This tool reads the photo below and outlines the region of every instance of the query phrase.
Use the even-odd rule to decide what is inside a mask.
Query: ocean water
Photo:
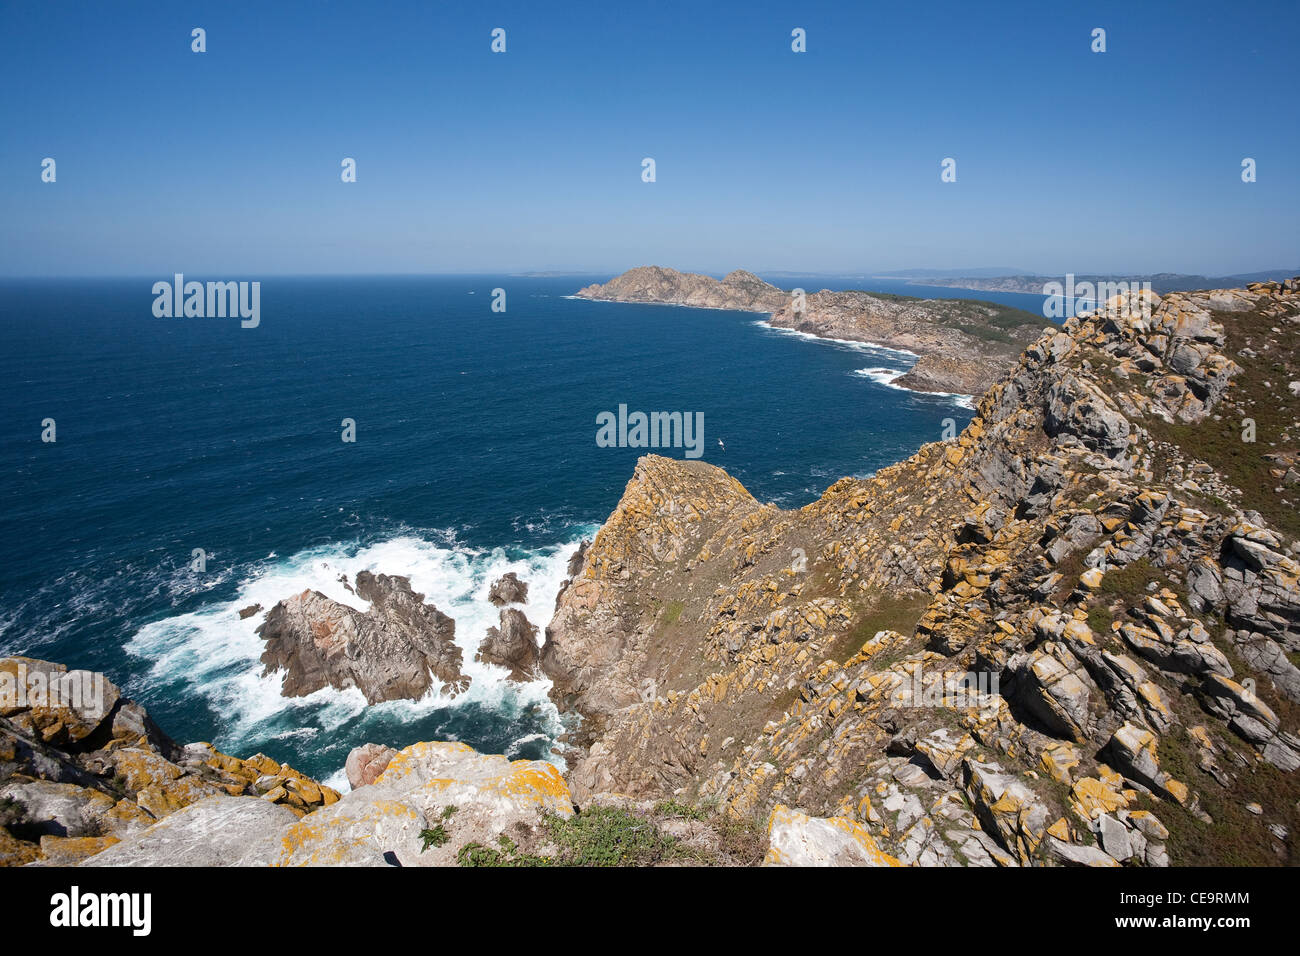
[[[485,597],[491,582],[510,569],[530,584],[529,620],[544,629],[571,553],[612,511],[643,449],[598,447],[595,416],[604,411],[680,411],[704,415],[703,459],[728,469],[759,498],[793,508],[813,500],[839,476],[869,474],[941,436],[946,418],[963,428],[972,413],[960,397],[918,395],[890,384],[915,359],[904,353],[771,330],[755,314],[573,300],[570,293],[601,276],[517,277],[268,278],[261,283],[261,325],[245,330],[235,318],[154,318],[151,286],[157,278],[0,281],[0,654],[21,653],[105,671],[179,741],[206,740],[242,757],[259,750],[336,783],[349,749],[370,740],[401,746],[423,739],[461,740],[485,751],[545,759],[563,725],[540,681],[519,686],[471,659],[497,614]],[[362,607],[337,581],[365,568],[411,576],[414,588],[453,618],[473,687],[461,697],[366,706],[359,693],[324,690],[307,698],[283,699],[277,675],[262,675],[257,617],[239,620],[239,608],[273,603],[309,587]],[[980,296],[1039,310],[1042,298],[928,289],[896,282],[782,277],[778,284],[811,289],[865,287],[914,295]],[[506,289],[506,312],[491,311],[493,288]],[[356,442],[340,440],[345,417],[356,422]],[[57,441],[41,441],[45,419],[54,419]],[[191,566],[196,548],[206,555],[203,571]]]

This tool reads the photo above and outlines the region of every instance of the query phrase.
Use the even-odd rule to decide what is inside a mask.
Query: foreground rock
[[[134,836],[90,859],[87,865],[118,866],[162,865],[405,866],[454,865],[460,848],[468,844],[498,846],[498,837],[509,831],[519,836],[538,827],[548,813],[567,819],[574,811],[564,779],[551,764],[482,755],[458,743],[420,743],[395,753],[375,780],[343,796],[328,809],[299,820],[262,801],[213,796],[188,808],[162,827]]]
[[[368,743],[354,749],[349,753],[345,766],[345,772],[351,789],[356,789],[374,782],[397,753],[393,748],[375,743]]]
[[[824,290],[807,294],[800,299],[740,269],[720,279],[653,266],[635,268],[607,282],[582,288],[577,297],[607,301],[659,303],[771,313],[769,324],[822,337],[866,342],[918,354],[916,365],[893,384],[919,391],[979,395],[1013,364],[1020,351],[1036,339],[1048,322],[1021,310],[973,300],[924,299],[856,291],[835,292]]]
[[[267,643],[262,658],[267,673],[284,672],[282,692],[285,697],[305,696],[328,686],[338,689],[359,688],[370,704],[397,699],[419,700],[432,688],[452,697],[468,688],[469,678],[461,674],[462,653],[454,643],[455,622],[412,590],[408,578],[362,571],[356,577],[355,594],[371,606],[364,612],[333,600],[318,591],[307,591],[276,603],[257,632]]]
[[[900,865],[897,860],[879,850],[867,829],[855,821],[842,818],[815,818],[779,805],[773,810],[769,826],[770,847],[763,864],[767,866],[842,866],[895,867]]]
[[[100,867],[152,866],[235,866],[247,859],[267,859],[276,854],[280,831],[296,822],[295,816],[285,808],[251,797],[209,796],[180,810],[146,831],[125,840],[86,860],[82,865]]]
[[[60,664],[19,657],[0,660],[0,865],[43,863],[64,865],[98,853],[141,834],[193,804],[215,796],[242,797],[285,820],[295,820],[338,799],[337,792],[262,754],[243,760],[223,754],[204,742],[180,747],[155,725],[143,707],[126,697],[100,673],[67,670]]]

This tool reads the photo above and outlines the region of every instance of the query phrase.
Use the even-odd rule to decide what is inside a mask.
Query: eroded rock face
[[[0,865],[68,865],[130,840],[191,805],[215,796],[240,796],[279,814],[282,820],[295,820],[338,799],[337,792],[262,754],[243,760],[223,754],[204,742],[179,747],[156,726],[142,706],[124,696],[103,674],[67,670],[63,665],[26,658],[0,659],[0,760]],[[23,697],[8,693],[21,685]]]
[[[643,698],[651,660],[661,648],[650,633],[657,617],[652,609],[633,609],[648,579],[685,568],[712,528],[737,517],[764,510],[740,484],[722,470],[702,462],[677,462],[655,456],[642,457],[615,513],[581,556],[581,566],[563,592],[541,653],[542,669],[554,682],[553,698],[589,716],[605,715]]]
[[[539,674],[540,650],[537,641],[538,628],[529,622],[523,612],[515,608],[505,608],[500,613],[500,626],[489,628],[479,649],[475,659],[505,667],[510,671],[510,680],[520,682],[534,679]]]
[[[311,590],[281,601],[271,610],[257,632],[267,643],[262,658],[267,673],[284,671],[283,696],[305,696],[327,686],[339,689],[358,688],[370,703],[399,699],[419,700],[432,688],[452,696],[466,690],[470,680],[461,673],[462,655],[454,641],[455,622],[412,590],[408,578],[362,571],[357,575],[355,593],[372,606],[363,612]]]
[[[1298,688],[1293,654],[1300,650],[1300,544],[1243,503],[1266,489],[1240,488],[1195,455],[1198,431],[1247,413],[1234,396],[1246,360],[1251,375],[1300,381],[1290,340],[1300,331],[1300,280],[1216,293],[1136,294],[1042,334],[984,395],[967,430],[867,479],[843,479],[796,513],[760,505],[715,470],[648,456],[560,598],[543,656],[559,704],[585,716],[568,758],[570,787],[581,805],[603,793],[714,804],[741,820],[766,819],[778,804],[860,823],[882,851],[909,865],[1167,865],[1170,826],[1207,817],[1202,794],[1264,806],[1262,818],[1284,819],[1300,788],[1265,795],[1249,768],[1268,763],[1285,775],[1300,773],[1300,736],[1284,715]],[[1286,407],[1264,450],[1283,497],[1300,435],[1300,386],[1262,399]],[[1295,859],[1288,827],[1261,825],[1256,841],[1265,860]]]

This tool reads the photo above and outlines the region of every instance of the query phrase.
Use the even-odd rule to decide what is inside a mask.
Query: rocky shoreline
[[[923,299],[857,291],[808,293],[800,299],[740,269],[720,279],[654,266],[634,268],[603,284],[590,285],[578,291],[575,297],[603,301],[652,303],[769,313],[768,325],[825,338],[862,342],[917,354],[917,363],[893,384],[916,391],[971,396],[982,394],[1015,360],[1016,356],[1050,324],[1046,320],[1012,308],[971,300]]]
[[[478,649],[524,680],[543,673],[557,706],[582,720],[565,745],[567,767],[476,753],[460,743],[365,744],[347,758],[351,792],[342,796],[261,754],[241,761],[201,744],[178,747],[114,687],[90,706],[7,702],[0,712],[0,862],[35,865],[601,865],[1128,866],[1289,864],[1300,853],[1300,357],[1300,278],[1236,289],[1123,297],[1037,337],[983,396],[967,429],[865,479],[843,478],[807,507],[790,512],[759,502],[727,472],[702,462],[642,457],[610,519],[574,556],[540,649],[530,623],[513,616],[527,582],[503,579],[491,588],[502,618]],[[401,578],[376,574],[356,583],[372,603],[366,613],[299,594],[268,611],[262,634],[288,689],[351,680],[374,696],[432,688],[451,625]],[[13,657],[0,663],[0,674],[41,671],[59,687],[74,680],[58,665]],[[738,302],[769,294],[738,279]]]

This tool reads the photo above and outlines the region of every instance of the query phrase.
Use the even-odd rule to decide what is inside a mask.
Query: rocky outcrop
[[[491,585],[488,596],[490,602],[499,607],[503,607],[509,604],[522,604],[527,602],[528,584],[520,580],[515,572],[508,572]]]
[[[87,865],[396,866],[452,865],[465,844],[496,844],[503,833],[537,828],[547,813],[569,818],[574,812],[562,777],[551,764],[479,754],[461,743],[421,743],[394,754],[380,775],[303,821],[282,815],[263,802],[215,796],[190,807],[165,826],[132,838],[89,860]]]
[[[587,286],[575,293],[578,297],[597,300],[681,305],[694,307],[762,312],[773,312],[787,302],[789,294],[743,270],[732,271],[720,281],[711,277],[655,266],[646,266],[631,269],[606,283]]]
[[[500,627],[489,627],[476,655],[477,660],[502,666],[510,671],[509,679],[518,682],[532,680],[538,673],[540,661],[540,650],[537,640],[538,628],[529,622],[523,612],[515,608],[503,608],[500,613]]]
[[[207,797],[183,808],[144,832],[130,837],[85,860],[81,865],[97,867],[170,866],[229,866],[246,865],[245,860],[261,861],[272,857],[277,852],[280,831],[294,823],[296,818],[286,809],[256,798],[217,795]]]
[[[724,473],[705,465],[645,457],[560,599],[542,657],[558,704],[585,718],[568,743],[569,783],[579,804],[609,793],[714,806],[737,821],[769,820],[776,807],[798,807],[810,818],[846,820],[864,828],[880,851],[907,865],[1169,865],[1175,845],[1186,863],[1228,858],[1196,829],[1226,818],[1241,836],[1231,860],[1295,860],[1290,816],[1300,794],[1295,653],[1300,650],[1300,555],[1289,461],[1300,462],[1300,390],[1276,387],[1300,377],[1292,343],[1300,325],[1300,281],[1204,293],[1130,294],[1042,334],[985,393],[967,430],[869,478],[839,480],[817,501],[793,513],[761,505]]]
[[[338,602],[317,591],[307,591],[276,603],[257,632],[267,644],[262,657],[266,673],[284,672],[282,692],[287,697],[307,695],[328,686],[338,689],[358,688],[370,703],[399,699],[419,700],[432,688],[451,697],[467,689],[470,680],[461,673],[462,654],[453,641],[455,622],[412,590],[408,578],[362,571],[356,577],[355,594],[371,604],[364,612]]]
[[[275,812],[281,820],[295,820],[338,799],[337,792],[262,754],[243,760],[223,754],[206,743],[178,746],[154,724],[143,707],[126,697],[101,673],[69,670],[58,664],[21,657],[0,659],[0,865],[69,864],[142,834],[193,804],[215,796],[240,797]]]
[[[673,606],[649,606],[638,600],[654,580],[688,571],[709,534],[730,519],[768,511],[724,471],[700,461],[673,462],[653,455],[640,460],[617,509],[582,554],[581,565],[563,592],[541,653],[542,670],[554,683],[553,695],[594,720],[653,695],[654,670],[664,644],[656,639],[656,630],[669,624]]]
[[[605,283],[588,286],[578,291],[577,297],[607,301],[658,303],[770,313],[770,325],[827,338],[866,342],[918,354],[917,364],[894,384],[919,391],[976,395],[982,393],[1012,364],[1020,351],[1035,339],[1048,322],[1016,309],[973,300],[923,299],[858,291],[836,292],[824,290],[797,297],[767,283],[751,273],[739,270],[719,279],[653,266],[635,268]]]
[[[351,790],[374,782],[387,766],[397,752],[390,747],[375,743],[367,743],[350,751],[345,764],[345,771]]]
[[[763,866],[838,866],[895,867],[900,865],[897,860],[879,850],[867,829],[855,821],[843,818],[815,818],[779,805],[773,810],[769,824],[769,848]]]

